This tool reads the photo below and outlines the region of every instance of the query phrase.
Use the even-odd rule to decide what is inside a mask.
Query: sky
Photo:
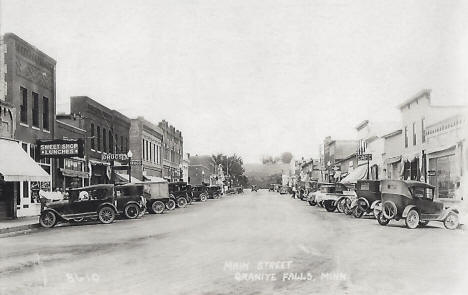
[[[423,89],[432,89],[433,104],[466,104],[468,94],[468,1],[375,1],[251,0],[247,1],[209,0],[131,0],[75,0],[1,0],[1,32],[13,32],[57,60],[57,111],[69,113],[69,96],[85,95],[130,117],[143,116],[155,124],[164,118],[182,132],[184,139],[184,151],[192,154],[237,153],[247,162],[259,162],[264,154],[275,156],[288,150],[297,157],[318,157],[320,143],[329,135],[336,139],[354,139],[356,135],[354,127],[364,120],[383,121],[400,121],[400,115],[397,105]]]

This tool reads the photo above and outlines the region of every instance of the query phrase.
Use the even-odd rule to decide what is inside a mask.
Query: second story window
[[[32,95],[33,102],[32,109],[32,125],[35,127],[39,127],[39,96],[37,93],[33,92]]]
[[[412,125],[413,141],[413,145],[416,145],[417,140],[416,139],[416,124],[414,121]]]
[[[91,128],[90,132],[91,140],[91,149],[95,150],[95,127],[93,123],[90,124],[90,130]]]
[[[101,129],[103,130],[103,136],[102,134],[103,142],[103,152],[107,152],[107,142],[106,138],[107,138],[106,134],[106,130],[105,128]]]
[[[425,118],[421,119],[421,131],[422,143],[425,143],[425,119],[423,119]]]
[[[20,105],[20,122],[23,123],[28,124],[27,113],[28,104],[27,99],[28,101],[27,89],[23,87],[20,87],[21,104]]]
[[[405,126],[404,131],[405,149],[406,148],[408,147],[408,130],[407,126]]]
[[[109,153],[113,153],[113,136],[111,131],[109,129],[108,135],[108,139],[109,145],[108,143],[109,148],[109,150],[108,148]]]
[[[50,130],[49,117],[49,100],[47,97],[43,97],[43,129],[46,130]]]
[[[101,151],[101,130],[99,126],[97,126],[97,131],[96,129],[97,137],[97,151]]]

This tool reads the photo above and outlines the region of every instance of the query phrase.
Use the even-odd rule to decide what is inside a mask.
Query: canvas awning
[[[70,177],[86,178],[90,177],[89,176],[88,172],[85,172],[68,169],[62,168],[60,168],[60,172],[61,171],[63,176]]]
[[[119,179],[122,182],[128,183],[129,177],[129,175],[127,174],[118,173],[116,172],[115,174]],[[131,183],[140,183],[141,181],[132,176],[131,179]]]
[[[354,184],[359,180],[366,178],[367,174],[367,165],[363,165],[359,166],[348,174],[345,178],[341,180],[341,183],[346,184]]]
[[[400,156],[393,156],[395,157],[391,157],[384,160],[385,164],[391,164],[395,163],[400,162],[402,157]]]
[[[166,183],[168,181],[160,177],[152,176],[142,176],[144,177],[144,181],[158,183],[162,182]]]
[[[50,175],[23,150],[19,144],[15,141],[3,139],[0,139],[0,174],[4,181],[8,182],[25,181],[50,181]]]

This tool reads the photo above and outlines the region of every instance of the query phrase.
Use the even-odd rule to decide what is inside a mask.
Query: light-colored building
[[[402,140],[402,129],[398,129],[383,135],[384,143],[384,150],[383,157],[386,173],[382,178],[393,179],[400,179],[402,176],[402,169],[401,156],[403,152],[403,148],[401,144]]]

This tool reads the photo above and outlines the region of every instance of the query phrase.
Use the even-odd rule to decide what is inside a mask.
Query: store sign
[[[84,144],[82,139],[59,139],[55,140],[39,140],[38,142],[39,158],[60,158],[79,157],[83,157],[84,153]]]
[[[142,165],[142,160],[131,160],[130,163],[130,165],[134,166],[138,166]]]
[[[434,170],[429,170],[427,173],[428,176],[436,176],[436,171]]]
[[[371,161],[372,159],[372,154],[358,154],[357,157],[358,161]]]
[[[101,160],[102,159],[104,161],[111,161],[113,160],[124,161],[128,160],[128,158],[127,154],[102,154]]]

